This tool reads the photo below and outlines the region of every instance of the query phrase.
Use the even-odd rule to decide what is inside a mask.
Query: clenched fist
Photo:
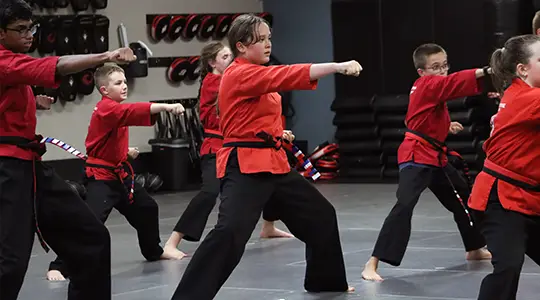
[[[353,60],[346,62],[338,63],[338,73],[350,76],[359,76],[360,72],[362,71],[362,67],[361,66],[357,61]]]
[[[177,103],[175,104],[167,104],[165,111],[166,109],[166,111],[176,115],[183,114],[185,110],[182,104]]]
[[[49,110],[52,103],[54,103],[54,98],[44,95],[36,95],[35,98],[37,109],[44,110]]]
[[[282,136],[282,138],[292,143],[294,141],[295,137],[293,133],[291,132],[293,131],[288,130],[284,130]]]
[[[458,133],[464,129],[463,125],[458,122],[451,122],[449,130],[449,132],[453,134],[457,134]]]
[[[131,148],[128,148],[128,156],[132,158],[132,159],[136,159],[138,157],[139,153],[139,152],[138,148],[134,147],[136,148],[129,147]]]
[[[108,54],[108,61],[111,62],[119,64],[126,64],[131,62],[135,60],[136,58],[131,48],[127,47],[123,47],[125,48],[120,48],[113,51],[110,51],[106,54]]]

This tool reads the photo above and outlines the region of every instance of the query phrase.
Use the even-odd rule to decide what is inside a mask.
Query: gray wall
[[[273,36],[273,55],[283,63],[287,64],[307,62],[329,62],[333,60],[332,24],[331,19],[331,0],[263,0],[263,10],[274,15]],[[308,140],[310,151],[319,144],[327,140],[332,142],[335,128],[332,124],[334,113],[329,109],[335,96],[334,81],[334,76],[330,76],[320,80],[318,89],[314,91],[294,91],[292,103],[296,111],[296,115],[288,126],[294,131],[296,139]]]
[[[248,12],[260,12],[262,8],[261,0],[153,0],[149,1],[137,0],[108,0],[108,8],[95,12],[106,16],[110,19],[109,42],[110,49],[117,48],[119,44],[117,30],[118,24],[123,23],[127,28],[127,34],[130,42],[141,40],[146,43],[157,57],[172,56],[198,56],[203,44],[195,39],[188,42],[178,40],[173,43],[163,42],[155,44],[150,43],[147,35],[146,14],[168,13],[172,14],[199,13],[225,13]],[[51,136],[61,139],[84,152],[84,143],[91,114],[95,105],[100,99],[99,93],[95,89],[93,94],[64,105],[59,100],[50,111],[38,112],[38,124],[37,131],[45,136]],[[134,84],[130,86],[128,102],[133,102],[180,98],[197,97],[198,84],[174,87],[166,82],[165,73],[165,68],[150,68],[148,77],[135,79]],[[130,132],[130,146],[139,147],[141,152],[150,152],[151,148],[148,144],[148,140],[154,137],[154,127],[131,127]],[[71,154],[55,147],[49,147],[49,151],[44,155],[44,160],[52,160],[74,158]],[[57,10],[57,14],[72,14],[71,8]],[[35,14],[43,14],[37,10]]]

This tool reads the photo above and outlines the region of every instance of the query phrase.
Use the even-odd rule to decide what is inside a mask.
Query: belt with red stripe
[[[129,174],[128,174],[131,178],[131,187],[129,191],[127,191],[128,193],[129,204],[133,203],[135,176],[134,171],[131,164],[127,161],[122,162],[116,165],[101,159],[91,157],[87,157],[85,167],[106,169],[114,172],[118,177],[123,186],[125,186],[123,183],[124,165],[129,168]]]
[[[0,136],[0,144],[12,145],[24,149],[32,151],[40,157],[46,153],[46,147],[41,141],[43,136],[37,135],[33,139],[29,139],[17,136]],[[33,200],[34,220],[36,228],[36,232],[40,243],[43,249],[48,253],[50,251],[50,247],[47,244],[43,236],[39,226],[37,214],[37,193],[36,172],[36,168],[35,164],[36,160],[36,156],[32,161],[33,185]]]
[[[468,168],[467,164],[460,154],[453,150],[450,150],[445,143],[440,141],[420,132],[408,129],[406,129],[405,136],[411,138],[415,139],[423,144],[431,147],[439,152],[438,159],[442,167],[442,155],[445,154],[453,156],[461,160],[464,166],[466,178],[471,186],[471,180],[468,174]],[[469,212],[461,196],[460,196],[447,172],[443,168],[443,172],[445,175],[456,196],[464,210],[467,215],[470,222],[470,226],[473,226],[473,222]]]

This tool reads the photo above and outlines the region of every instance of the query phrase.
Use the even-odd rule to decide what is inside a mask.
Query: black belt
[[[273,148],[279,151],[282,147],[282,137],[276,137],[275,139],[269,134],[265,132],[261,132],[256,135],[264,141],[259,142],[255,141],[247,141],[229,142],[224,144],[223,147],[229,147],[250,148]]]
[[[223,140],[224,139],[222,135],[215,134],[211,133],[205,133],[204,132],[203,137],[208,138],[215,138]]]
[[[41,143],[40,142],[43,137],[35,135],[37,136],[33,139],[29,139],[17,136],[0,136],[0,144],[13,145],[23,149],[30,150],[34,152],[40,156],[42,156],[47,152],[45,144]]]
[[[114,167],[105,165],[97,164],[85,163],[85,166],[95,168],[107,169],[108,170],[115,171],[120,169],[120,167]]]
[[[484,172],[498,179],[506,182],[523,189],[526,190],[534,192],[540,192],[540,185],[532,185],[522,181],[514,179],[510,177],[495,171],[484,166],[482,170]]]

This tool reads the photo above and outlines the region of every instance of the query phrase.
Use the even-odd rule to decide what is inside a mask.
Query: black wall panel
[[[332,20],[334,59],[339,62],[355,59],[361,64],[364,69],[359,77],[352,77],[339,75],[335,75],[336,95],[338,97],[370,96],[376,93],[383,93],[381,67],[380,24],[380,5],[379,0],[339,0],[332,3]]]

